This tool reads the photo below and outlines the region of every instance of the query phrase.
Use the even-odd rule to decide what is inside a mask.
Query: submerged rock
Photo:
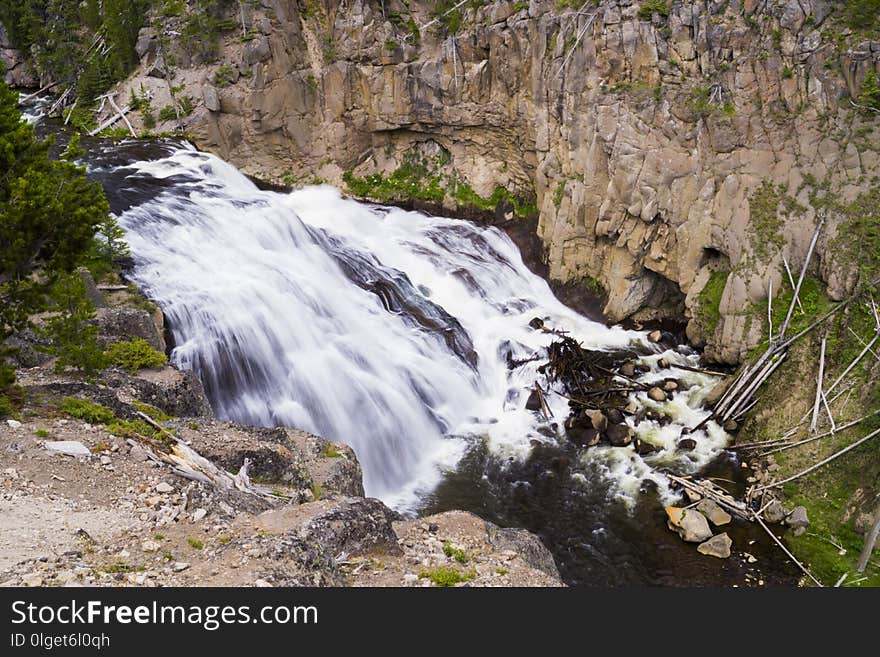
[[[728,558],[731,554],[731,549],[732,542],[726,532],[714,536],[699,545],[696,549],[702,554],[719,558]]]
[[[732,517],[715,502],[709,499],[703,499],[696,507],[700,512],[704,514],[713,525],[718,526],[727,524],[731,521]]]

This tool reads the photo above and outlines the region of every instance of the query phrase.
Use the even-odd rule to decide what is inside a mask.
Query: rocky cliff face
[[[439,4],[421,1],[265,0],[244,15],[244,30],[225,35],[216,56],[194,56],[175,39],[175,16],[140,34],[141,69],[119,91],[151,94],[155,108],[170,102],[171,86],[193,96],[196,109],[179,122],[199,144],[257,176],[294,184],[320,179],[345,187],[344,178],[370,184],[406,170],[395,178],[418,196],[419,179],[429,182],[447,209],[476,202],[486,207],[510,195],[535,200],[551,276],[562,281],[597,279],[607,292],[606,314],[612,321],[687,315],[689,337],[717,361],[734,363],[759,340],[764,327],[754,309],[787,283],[783,257],[798,274],[819,216],[810,195],[821,188],[851,200],[880,170],[878,119],[851,106],[870,67],[880,68],[880,42],[859,42],[838,21],[831,0],[736,0],[664,3],[617,0],[571,4],[547,1],[470,3],[434,21]],[[833,299],[845,295],[853,279],[835,246],[842,219],[829,212],[811,266]],[[234,2],[228,14],[241,20]]]

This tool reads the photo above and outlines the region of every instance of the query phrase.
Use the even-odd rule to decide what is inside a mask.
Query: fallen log
[[[835,453],[803,471],[785,479],[754,489],[756,492],[767,489],[781,486],[786,483],[795,480],[812,472],[832,461],[862,444],[880,433],[880,429],[878,429]]]
[[[250,460],[246,459],[238,474],[232,475],[220,468],[194,450],[146,414],[135,410],[136,415],[163,434],[171,446],[168,452],[154,450],[149,445],[138,443],[139,447],[145,450],[151,460],[170,466],[174,473],[186,478],[212,485],[222,490],[234,489],[263,498],[272,499],[276,498],[271,489],[253,484],[247,475],[250,465]]]
[[[724,490],[708,481],[696,482],[689,479],[666,473],[665,477],[676,483],[714,501],[725,508],[733,514],[742,519],[746,520],[750,520],[748,509],[744,503],[736,500],[728,494]]]

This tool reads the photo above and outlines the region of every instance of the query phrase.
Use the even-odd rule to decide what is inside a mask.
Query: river
[[[661,357],[673,364],[699,366],[699,354],[684,345],[664,349],[649,342],[645,333],[593,321],[558,301],[547,282],[528,269],[512,239],[496,227],[353,201],[326,184],[285,192],[261,189],[231,165],[184,142],[130,140],[118,144],[97,140],[86,143],[88,175],[101,182],[126,234],[134,262],[127,276],[163,309],[171,337],[171,360],[179,367],[197,372],[219,418],[261,426],[292,425],[353,446],[363,466],[366,492],[406,515],[462,508],[505,526],[523,526],[537,533],[553,553],[567,583],[590,585],[743,585],[747,583],[792,584],[796,574],[749,525],[733,522],[735,556],[724,561],[700,555],[666,528],[662,505],[681,502],[664,474],[704,472],[743,485],[742,467],[726,446],[730,437],[712,421],[695,434],[696,449],[679,449],[681,427],[697,425],[707,414],[700,402],[717,378],[660,365]],[[651,402],[644,392],[632,393],[634,403],[666,414],[672,422],[628,419],[637,435],[657,447],[653,455],[639,456],[631,446],[579,448],[567,441],[560,420],[568,414],[568,401],[558,394],[547,394],[552,418],[524,408],[540,362],[509,366],[542,354],[556,336],[529,326],[536,317],[591,349],[629,352],[649,369],[639,377],[644,384],[675,377],[682,388],[669,402]],[[741,552],[758,557],[752,565]]]

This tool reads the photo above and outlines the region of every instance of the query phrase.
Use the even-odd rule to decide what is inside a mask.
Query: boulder
[[[690,451],[696,448],[697,443],[695,439],[691,438],[683,438],[678,441],[677,445],[678,449],[686,451]]]
[[[588,409],[583,412],[590,420],[592,427],[599,431],[603,431],[607,428],[608,424],[607,418],[600,410],[594,409]]]
[[[700,543],[712,537],[712,532],[705,516],[695,509],[688,509],[677,507],[666,507],[669,528],[679,534],[682,539],[687,542],[695,542]]]
[[[526,402],[525,409],[532,411],[538,411],[542,409],[541,399],[540,395],[537,390],[533,390],[530,394]]]
[[[805,507],[799,506],[794,508],[791,512],[785,519],[785,524],[795,530],[795,535],[799,535],[803,533],[810,524]]]
[[[766,521],[770,523],[781,523],[785,518],[786,512],[782,504],[778,500],[774,500],[764,509],[763,516]]]
[[[626,362],[619,368],[619,372],[622,376],[629,377],[634,377],[636,373],[634,363],[630,362]]]
[[[631,428],[626,424],[614,424],[607,427],[605,434],[609,441],[614,446],[624,446],[629,445],[632,441],[633,433]]]
[[[663,383],[662,390],[669,392],[677,390],[679,388],[679,384],[674,380],[668,380]]]
[[[609,424],[618,424],[624,422],[624,417],[623,413],[619,410],[615,408],[612,408],[605,411],[605,415]]]
[[[261,513],[256,519],[258,529],[270,535],[282,534],[305,542],[310,545],[318,545],[330,554],[346,553],[356,556],[367,555],[375,553],[397,554],[401,552],[391,523],[400,517],[378,500],[370,498],[345,498],[323,500],[295,506],[286,506]]]
[[[641,439],[637,437],[634,442],[635,447],[636,451],[639,455],[648,455],[656,452],[658,449],[656,446],[649,442]]]
[[[138,308],[116,307],[114,308],[98,308],[96,315],[96,322],[99,328],[101,342],[108,343],[131,340],[137,338],[142,338],[154,349],[161,352],[165,351],[166,347],[163,335],[157,327],[152,316],[148,311]]]
[[[666,392],[659,387],[656,386],[649,389],[647,394],[649,398],[657,402],[666,401],[667,397]]]
[[[219,112],[221,108],[219,95],[215,87],[206,83],[202,88],[202,97],[206,108],[212,112]]]
[[[703,514],[704,514],[713,525],[718,526],[727,524],[731,521],[732,517],[715,502],[709,499],[704,499],[695,507]]]
[[[571,442],[579,446],[586,447],[593,446],[599,443],[600,439],[600,435],[599,431],[593,428],[585,428],[576,426],[566,429],[566,436]]]
[[[655,343],[659,343],[663,337],[661,330],[654,330],[649,333],[647,337],[650,342]]]
[[[46,449],[67,455],[76,457],[81,456],[88,456],[92,453],[83,443],[76,441],[63,440],[61,441],[46,441],[43,443]]]
[[[719,558],[728,558],[731,553],[731,549],[732,542],[726,532],[714,536],[699,545],[696,549],[702,554]]]
[[[96,309],[106,307],[106,302],[103,295],[97,286],[89,270],[85,267],[77,267],[77,272],[82,279],[86,289],[86,296]]]

